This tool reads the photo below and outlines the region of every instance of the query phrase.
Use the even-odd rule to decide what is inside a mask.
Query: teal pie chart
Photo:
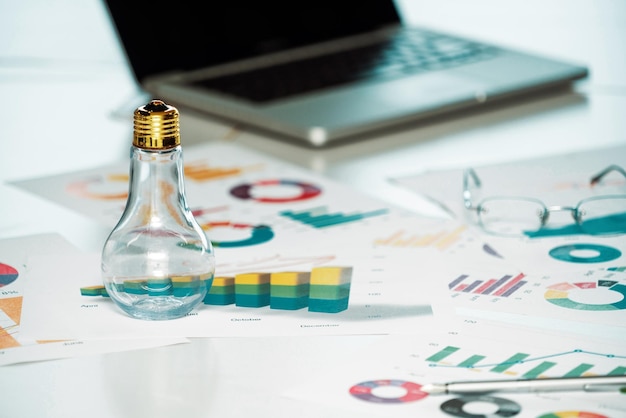
[[[239,223],[227,221],[221,221],[217,222],[209,222],[200,226],[209,232],[209,238],[211,238],[210,230],[214,228],[227,228],[232,230],[245,232],[246,236],[238,239],[224,240],[215,240],[211,239],[212,244],[216,247],[231,248],[251,246],[261,244],[269,241],[274,238],[274,233],[271,227],[266,225],[255,225],[244,223]]]
[[[588,243],[576,243],[555,247],[549,251],[549,255],[554,259],[566,262],[587,264],[588,263],[598,263],[611,261],[621,257],[622,253],[621,251],[613,247],[603,245]]]
[[[14,282],[18,278],[19,274],[15,268],[11,266],[6,264],[0,263],[0,287],[6,286]]]

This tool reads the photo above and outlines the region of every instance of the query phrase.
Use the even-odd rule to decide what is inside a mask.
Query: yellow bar
[[[440,238],[442,234],[440,233],[441,234],[427,235],[423,236],[415,239],[412,243],[412,246],[417,247],[422,247],[426,246],[431,245]]]
[[[338,285],[351,282],[352,273],[352,267],[316,267],[312,269],[310,283],[318,285]]]
[[[403,235],[403,231],[397,231],[387,238],[383,239],[377,239],[374,244],[381,245],[385,245],[392,244],[397,240]]]
[[[550,299],[558,299],[567,298],[569,293],[565,292],[556,290],[548,290],[544,295],[545,298]]]
[[[194,280],[198,280],[205,281],[211,279],[212,275],[212,273],[207,273],[209,274],[205,274],[198,276],[172,276],[170,280],[174,283],[190,283],[194,281]]]
[[[129,177],[128,174],[110,174],[107,176],[107,180],[112,181],[127,182],[129,181]]]
[[[106,287],[103,285],[94,285],[90,286],[85,286],[81,287],[81,289],[96,290],[102,290]]]
[[[221,287],[229,286],[233,286],[235,281],[235,277],[215,277],[212,284],[214,286],[223,286]]]
[[[170,278],[173,283],[189,283],[193,281],[193,277],[191,276],[174,276]]]
[[[235,275],[235,284],[262,284],[270,282],[270,273],[243,273]]]
[[[270,281],[271,285],[282,285],[293,286],[301,284],[305,284],[310,282],[310,272],[276,272],[271,274]]]

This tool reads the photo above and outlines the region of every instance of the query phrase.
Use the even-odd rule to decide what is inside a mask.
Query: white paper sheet
[[[41,234],[0,240],[0,365],[68,357],[80,355],[136,349],[182,343],[188,340],[181,338],[128,339],[107,341],[78,339],[58,341],[34,334],[26,336],[21,327],[24,301],[29,300],[25,289],[32,278],[33,270],[37,270],[37,257],[64,258],[71,260],[82,257],[80,252],[58,234]],[[63,278],[47,275],[46,280],[53,284]]]

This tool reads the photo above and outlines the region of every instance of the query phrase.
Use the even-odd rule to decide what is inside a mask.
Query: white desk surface
[[[230,141],[258,149],[319,172],[374,195],[407,205],[406,195],[397,193],[386,181],[387,177],[426,170],[484,164],[626,144],[626,2],[619,0],[588,0],[516,1],[476,0],[471,2],[404,0],[402,6],[407,21],[461,34],[588,65],[592,74],[571,92],[525,101],[482,113],[467,114],[382,134],[374,138],[321,150],[308,149],[232,128],[190,112],[181,116],[184,145],[208,141]],[[174,417],[239,417],[247,415],[261,417],[327,417],[344,415],[313,404],[306,405],[276,396],[330,359],[333,354],[382,337],[356,337],[198,339],[187,345],[2,367],[0,371],[0,417]],[[88,168],[126,160],[132,126],[129,118],[135,106],[135,87],[100,1],[83,0],[11,2],[0,0],[0,119],[3,151],[0,155],[0,181],[11,181]],[[87,252],[100,249],[108,231],[88,219],[4,184],[0,184],[0,238],[56,231]],[[282,369],[272,367],[279,352]],[[164,367],[149,368],[154,362]]]

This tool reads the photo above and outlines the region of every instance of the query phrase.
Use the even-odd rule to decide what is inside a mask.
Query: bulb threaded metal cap
[[[152,100],[147,104],[136,109],[134,113],[134,128],[133,145],[140,148],[145,149],[158,150],[169,149],[180,145],[179,113],[175,107],[168,105],[160,100]]]

